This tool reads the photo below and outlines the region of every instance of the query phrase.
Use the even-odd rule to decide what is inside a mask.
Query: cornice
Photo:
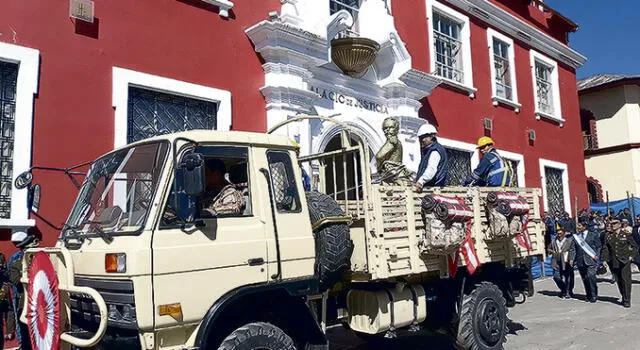
[[[457,7],[509,35],[552,57],[556,60],[565,64],[573,68],[577,68],[583,65],[587,61],[586,57],[545,33],[486,0],[443,0],[446,2]]]
[[[322,61],[329,61],[328,54],[329,49],[327,40],[318,35],[292,25],[276,21],[269,21],[265,20],[245,30],[245,32],[254,45],[256,52],[261,53],[273,50],[279,51],[285,49],[286,51],[298,53],[307,57]]]
[[[228,18],[229,16],[229,11],[234,5],[231,1],[225,0],[202,0],[202,1],[219,7],[219,15],[222,17]]]

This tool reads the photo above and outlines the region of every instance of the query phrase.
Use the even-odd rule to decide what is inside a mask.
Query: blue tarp
[[[632,197],[630,201],[626,199],[614,201],[609,202],[609,208],[614,210],[615,215],[620,211],[626,208],[630,209],[633,214],[634,211],[636,215],[640,214],[640,198]],[[607,203],[591,203],[590,208],[591,211],[598,211],[606,215],[607,207]]]
[[[534,257],[531,267],[533,279],[537,279],[544,276],[553,276],[553,271],[550,265],[551,257],[548,255],[544,263],[544,264],[536,257]]]

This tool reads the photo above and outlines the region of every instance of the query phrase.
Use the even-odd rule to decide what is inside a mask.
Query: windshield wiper
[[[92,225],[91,227],[90,225],[88,232],[86,233],[90,233],[94,232],[100,237],[108,244],[112,243],[114,239],[112,235],[109,233],[103,230],[100,226],[96,225]]]

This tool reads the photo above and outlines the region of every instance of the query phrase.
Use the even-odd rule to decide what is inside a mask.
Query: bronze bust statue
[[[412,182],[412,172],[408,171],[402,163],[403,155],[403,151],[402,144],[398,136],[399,128],[399,124],[398,120],[392,117],[388,117],[383,121],[382,128],[386,138],[386,142],[376,154],[376,163],[378,172],[381,176],[381,180],[383,184],[404,185],[410,185]]]

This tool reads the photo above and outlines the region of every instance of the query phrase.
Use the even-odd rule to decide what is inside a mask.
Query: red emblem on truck
[[[48,256],[45,252],[41,251],[35,254],[29,269],[28,302],[26,313],[28,323],[28,327],[34,349],[43,350],[55,350],[59,349],[60,328],[60,313],[58,281],[54,268]]]

